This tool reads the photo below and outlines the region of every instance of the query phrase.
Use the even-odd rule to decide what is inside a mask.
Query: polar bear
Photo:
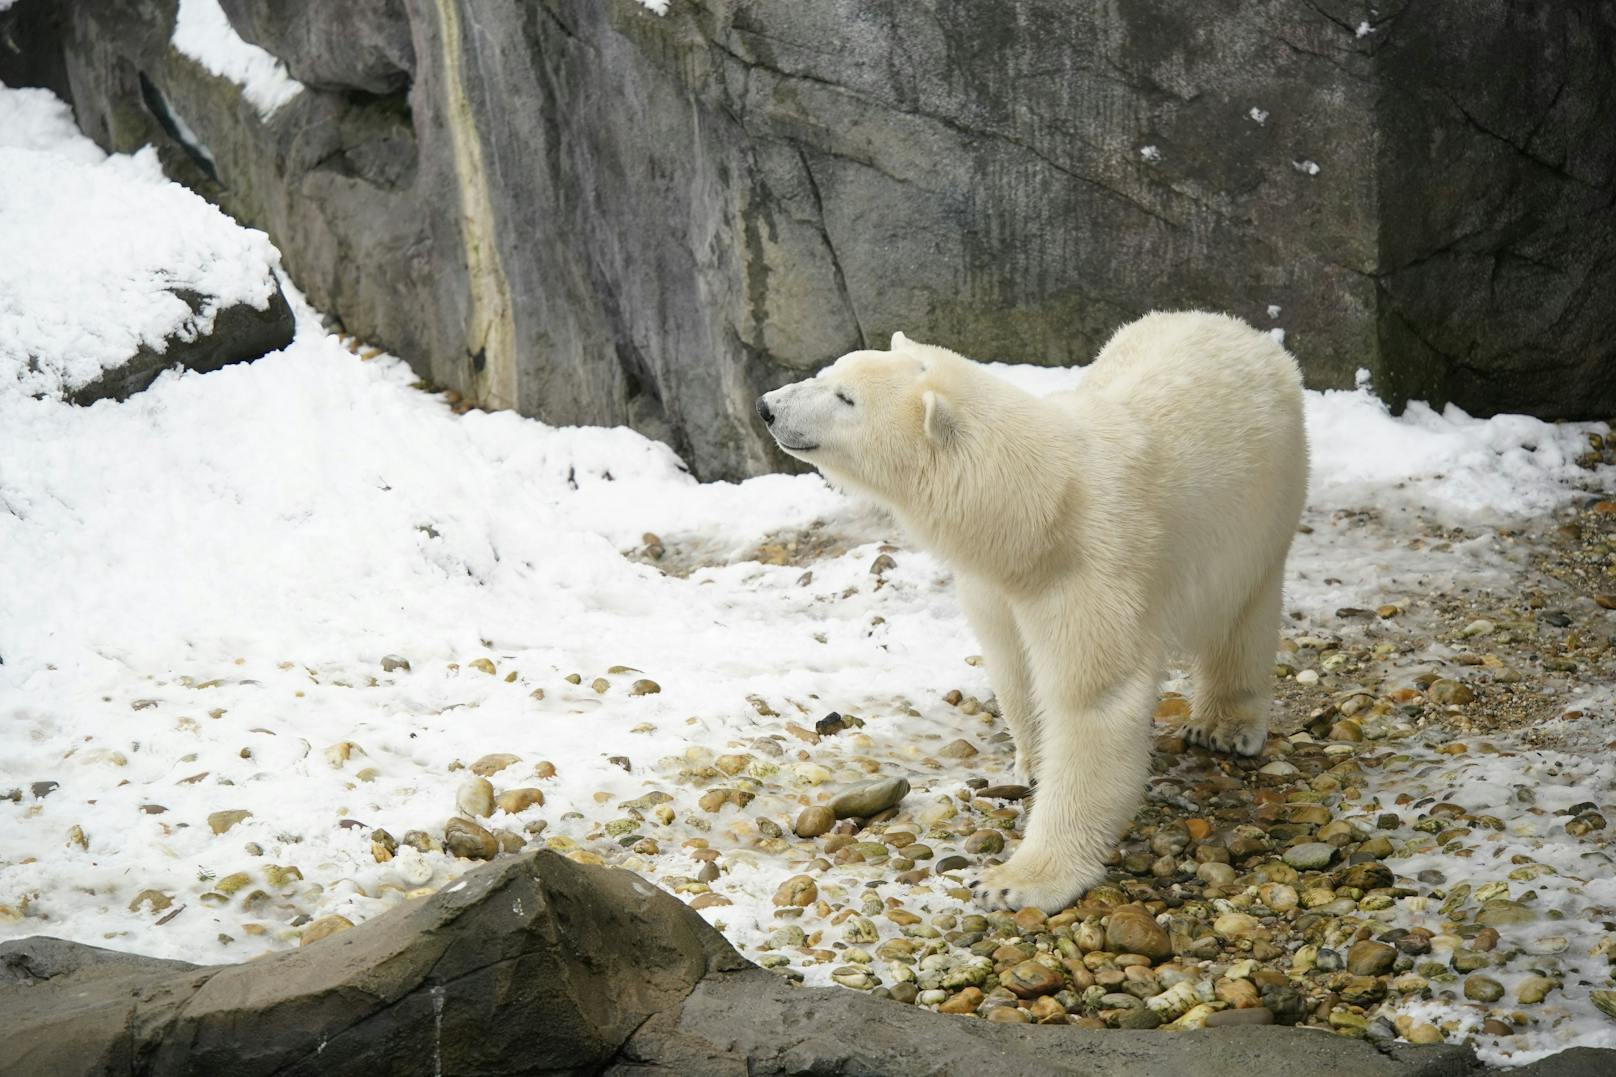
[[[1153,711],[1165,664],[1177,654],[1192,662],[1195,684],[1187,737],[1195,743],[1251,756],[1265,746],[1285,561],[1303,508],[1308,468],[1301,381],[1295,362],[1276,340],[1233,317],[1199,312],[1152,313],[1118,330],[1074,390],[1040,398],[1020,390],[959,354],[894,335],[889,349],[846,354],[815,377],[763,394],[756,407],[778,445],[838,484],[884,503],[913,538],[948,562],[1016,748],[1018,774],[1037,783],[1037,800],[1020,847],[1008,861],[985,872],[977,889],[979,899],[1010,907],[1063,908],[1104,876],[1104,863],[1137,807],[1148,773]]]

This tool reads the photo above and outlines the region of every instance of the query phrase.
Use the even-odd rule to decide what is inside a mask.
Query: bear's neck
[[[1022,580],[1048,579],[1050,560],[1081,556],[1067,530],[1071,521],[1081,518],[1084,493],[1082,480],[1087,443],[1079,423],[1045,400],[1015,391],[996,400],[992,424],[970,425],[959,433],[965,442],[939,451],[939,464],[908,506],[897,510],[915,539],[956,568],[1014,590]]]

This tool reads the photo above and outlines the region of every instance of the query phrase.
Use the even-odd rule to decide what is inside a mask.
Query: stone
[[[1392,946],[1370,940],[1356,942],[1347,952],[1346,967],[1350,973],[1369,976],[1381,975],[1391,971],[1397,957],[1397,950]]]
[[[1337,853],[1337,848],[1325,842],[1309,842],[1290,847],[1283,853],[1283,859],[1286,864],[1299,870],[1320,870],[1330,865]]]
[[[494,808],[494,800],[493,785],[484,777],[474,777],[466,780],[456,793],[456,806],[463,814],[476,818],[485,817],[491,814]]]
[[[411,672],[411,665],[408,659],[397,655],[387,655],[382,658],[381,665],[384,672],[393,672],[401,670],[405,672]]]
[[[1027,960],[1019,963],[1000,976],[1000,983],[1021,998],[1031,998],[1053,994],[1064,987],[1065,982],[1060,973],[1037,961]]]
[[[483,860],[493,859],[499,852],[498,842],[492,833],[469,819],[454,816],[445,824],[444,841],[449,855],[461,858]]]
[[[1207,1015],[1204,1026],[1210,1029],[1257,1025],[1270,1025],[1275,1023],[1275,1014],[1264,1006],[1220,1011]]]
[[[1170,937],[1142,905],[1128,904],[1112,910],[1108,916],[1105,928],[1105,948],[1111,952],[1141,954],[1156,963],[1170,959],[1173,952]]]
[[[937,755],[943,758],[958,759],[965,759],[970,758],[978,754],[978,749],[969,741],[962,738],[949,743],[937,751]]]
[[[973,986],[966,986],[938,1006],[938,1013],[955,1014],[973,1014],[984,998],[983,991]]]
[[[474,775],[488,777],[520,761],[520,757],[509,753],[491,753],[481,757],[472,764],[470,769]]]
[[[334,914],[321,917],[304,926],[299,936],[299,946],[307,946],[344,931],[351,929],[356,925],[346,917]]]
[[[535,787],[519,787],[501,792],[495,799],[495,804],[499,810],[511,814],[517,814],[531,807],[544,805],[545,801],[543,791]]]
[[[215,834],[224,834],[241,821],[252,816],[253,812],[243,809],[234,809],[213,812],[208,815],[207,820],[210,830]]]
[[[1535,974],[1529,974],[1516,985],[1516,997],[1519,1002],[1526,1005],[1534,1005],[1542,1003],[1549,992],[1558,986],[1557,982],[1545,976]]]
[[[662,689],[658,682],[650,679],[642,678],[632,682],[629,692],[630,696],[642,696],[660,693]]]
[[[1433,702],[1445,705],[1459,705],[1475,702],[1475,692],[1462,682],[1446,679],[1439,679],[1431,684],[1426,693]]]
[[[1486,1003],[1497,1002],[1504,994],[1504,986],[1493,978],[1478,973],[1467,976],[1463,985],[1463,994],[1468,999]]]
[[[1003,833],[997,830],[989,829],[981,829],[970,834],[962,845],[965,852],[976,855],[992,855],[1002,852],[1005,844]]]
[[[797,907],[805,907],[814,903],[818,898],[818,889],[814,879],[805,875],[794,875],[780,884],[773,896],[773,904],[778,907],[788,906]]]
[[[896,805],[909,793],[910,785],[906,778],[896,777],[873,780],[853,786],[843,791],[831,800],[829,806],[836,818],[867,818]]]
[[[835,824],[836,816],[833,809],[824,805],[815,805],[804,808],[798,815],[793,828],[798,837],[811,839],[828,832]]]
[[[1248,914],[1236,912],[1227,912],[1219,915],[1213,922],[1213,932],[1221,938],[1241,939],[1251,937],[1262,930],[1260,921],[1255,917]]]

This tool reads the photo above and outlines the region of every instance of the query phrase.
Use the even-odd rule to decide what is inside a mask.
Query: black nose
[[[760,396],[756,403],[756,408],[760,416],[767,425],[772,425],[775,415],[767,402],[765,397]]]

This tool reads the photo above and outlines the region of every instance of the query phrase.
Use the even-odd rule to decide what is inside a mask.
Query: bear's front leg
[[[976,898],[992,905],[1016,909],[1032,905],[1050,914],[1068,906],[1105,876],[1105,862],[1137,807],[1149,770],[1151,720],[1157,677],[1140,672],[1084,701],[1058,709],[1046,706],[1040,732],[1043,751],[1036,811],[1032,812],[1022,844],[1005,864],[986,870],[976,890]]]
[[[1011,608],[996,586],[960,572],[956,577],[956,589],[963,609],[982,650],[992,687],[1014,743],[1015,753],[1014,773],[1018,782],[1030,786],[1038,776],[1039,736],[1031,678],[1025,647]]]

